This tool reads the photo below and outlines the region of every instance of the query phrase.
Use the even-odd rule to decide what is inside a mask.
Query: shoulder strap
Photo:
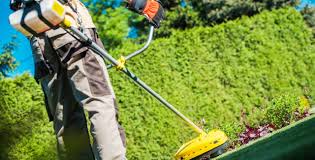
[[[21,22],[20,22],[22,27],[27,31],[32,34],[34,35],[38,35],[36,34],[38,33],[31,28],[25,23],[25,18],[28,13],[33,9],[30,8],[24,8],[21,20]]]
[[[48,26],[51,28],[52,28],[56,27],[51,23],[43,16],[40,5],[39,3],[36,3],[35,6],[34,5],[36,11],[37,11],[39,19],[43,22]]]
[[[40,34],[38,33],[30,27],[25,23],[25,18],[28,13],[34,10],[36,10],[37,14],[38,14],[38,18],[44,23],[51,28],[55,28],[55,26],[51,23],[44,17],[39,3],[35,3],[32,7],[28,7],[24,8],[23,13],[21,20],[21,25],[25,30],[34,35],[37,36]]]

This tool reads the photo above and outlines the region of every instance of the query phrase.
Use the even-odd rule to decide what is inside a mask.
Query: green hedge
[[[251,18],[246,17],[210,28],[196,28],[184,31],[174,31],[169,39],[156,39],[148,51],[130,61],[127,66],[148,84],[194,121],[200,123],[206,120],[205,129],[222,128],[232,140],[236,140],[238,133],[243,130],[246,123],[255,126],[265,121],[265,109],[273,106],[272,98],[288,94],[292,97],[305,96],[315,96],[314,88],[315,70],[315,48],[311,30],[306,26],[302,16],[294,8],[266,11]],[[128,142],[128,159],[167,159],[174,154],[181,144],[196,136],[191,130],[168,110],[146,93],[134,85],[125,77],[115,71],[110,72],[120,106],[120,117],[127,132]],[[129,53],[140,47],[127,43],[119,50],[113,52],[116,57]],[[274,107],[284,107],[279,104]],[[283,104],[296,104],[288,102]],[[278,116],[275,112],[273,116]]]
[[[246,17],[210,28],[196,28],[184,31],[173,31],[172,36],[167,39],[156,39],[148,51],[128,62],[129,68],[192,120],[208,129],[219,128],[225,131],[233,141],[243,129],[246,122],[253,126],[265,122],[265,114],[289,104],[298,104],[294,102],[283,103],[282,99],[273,102],[273,98],[289,94],[293,97],[302,96],[314,96],[315,56],[315,49],[311,31],[305,24],[301,15],[292,8],[262,13],[251,18]],[[120,118],[126,130],[128,141],[128,159],[169,159],[183,143],[197,135],[177,117],[142,90],[135,86],[124,76],[113,69],[110,73],[120,106]],[[0,80],[1,142],[1,159],[51,159],[56,158],[54,137],[51,124],[47,123],[41,91],[34,81],[28,75],[13,79]],[[121,49],[113,51],[114,56],[125,55],[141,46],[126,42]],[[283,112],[284,115],[292,112]]]
[[[48,160],[56,160],[56,150],[55,139],[53,135],[52,126],[48,122],[42,94],[40,87],[36,83],[27,73],[14,79],[8,78],[0,80],[0,146],[0,160],[24,160],[43,159],[43,157]]]

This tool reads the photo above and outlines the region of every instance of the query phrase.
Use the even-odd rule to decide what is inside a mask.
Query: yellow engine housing
[[[228,137],[225,134],[225,133],[219,130],[213,130],[206,134],[202,134],[198,137],[188,142],[182,146],[181,147],[177,152],[175,156],[175,159],[178,160],[189,160],[193,158],[197,157],[214,149],[224,144],[228,141]]]

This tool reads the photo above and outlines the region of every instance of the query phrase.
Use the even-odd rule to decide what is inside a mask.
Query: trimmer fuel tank
[[[35,3],[30,7],[18,10],[10,15],[9,18],[10,23],[12,26],[23,34],[28,37],[30,36],[39,34],[44,32],[50,29],[55,26],[59,25],[64,19],[65,15],[65,9],[63,5],[57,0],[44,0],[39,3]]]

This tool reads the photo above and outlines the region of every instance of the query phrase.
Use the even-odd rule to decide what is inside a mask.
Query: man
[[[40,83],[44,92],[46,101],[46,106],[51,120],[53,120],[54,128],[57,140],[58,155],[60,159],[71,160],[121,160],[126,158],[126,144],[124,131],[117,121],[117,107],[114,92],[111,85],[104,60],[86,45],[61,28],[56,28],[48,31],[43,35],[36,37],[34,36],[30,38],[35,64],[35,77]],[[99,45],[103,47],[102,43],[97,34],[90,15],[84,5],[78,0],[62,1],[66,8],[66,17]],[[152,0],[128,0],[128,8],[133,11],[145,15],[152,25],[158,28],[163,16],[163,9],[159,2]],[[90,128],[88,131],[84,110],[88,115],[88,119],[90,123]],[[90,143],[90,139],[89,134],[93,140],[91,147]]]

